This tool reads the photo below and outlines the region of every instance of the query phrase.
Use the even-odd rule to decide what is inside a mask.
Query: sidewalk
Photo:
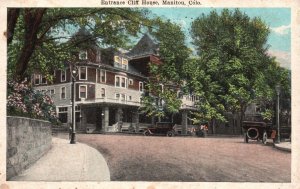
[[[275,143],[275,148],[277,148],[277,149],[289,152],[291,152],[291,142],[281,142],[278,144]]]
[[[110,181],[110,173],[106,162],[102,155],[95,149],[84,144],[78,143],[74,144],[70,144],[68,140],[61,139],[53,137],[52,140],[52,148],[40,159],[28,169],[21,174],[9,180],[20,181]]]

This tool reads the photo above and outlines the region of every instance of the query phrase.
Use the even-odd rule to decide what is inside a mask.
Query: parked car
[[[259,121],[243,121],[243,125],[242,125],[244,132],[244,142],[247,143],[248,143],[249,140],[257,140],[257,141],[261,140],[263,144],[267,144],[267,139],[269,138],[273,139],[274,142],[276,138],[276,128],[272,127],[272,125],[262,121],[258,122]]]
[[[170,122],[158,122],[152,127],[150,127],[144,130],[144,134],[145,136],[154,135],[165,135],[171,137],[175,135],[175,131],[174,128],[175,124]]]
[[[249,140],[255,140],[259,141],[261,140],[263,144],[267,144],[267,139],[271,139],[274,141],[275,141],[277,133],[277,131],[276,129],[270,121],[264,120],[261,114],[251,114],[246,116],[245,115],[245,119],[242,123],[242,127],[244,132],[244,142],[247,143],[248,143]]]

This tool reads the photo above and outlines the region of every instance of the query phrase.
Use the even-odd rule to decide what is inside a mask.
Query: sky
[[[250,18],[259,17],[263,20],[270,29],[270,33],[268,39],[269,51],[268,51],[270,55],[275,56],[277,60],[283,68],[284,67],[290,69],[291,65],[291,12],[290,8],[240,8],[241,11],[246,13]],[[163,17],[181,25],[183,30],[186,34],[187,42],[191,41],[189,30],[191,24],[194,19],[202,15],[202,13],[209,14],[211,10],[216,10],[217,12],[221,12],[223,8],[150,8],[149,10],[154,14],[158,16]]]

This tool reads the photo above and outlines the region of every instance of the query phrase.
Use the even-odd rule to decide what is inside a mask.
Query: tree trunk
[[[212,119],[211,123],[212,127],[212,134],[216,134],[215,121],[215,119]]]
[[[10,44],[12,42],[14,34],[16,24],[19,17],[20,11],[20,9],[18,8],[9,8],[8,11],[7,20],[8,18],[7,23],[7,44]]]
[[[42,21],[43,16],[46,10],[47,9],[43,8],[41,9],[33,9],[35,10],[29,9],[25,9],[24,12],[24,22],[25,28],[24,41],[24,45],[21,50],[20,56],[18,58],[16,68],[15,78],[19,81],[21,81],[25,79],[25,73],[29,63],[31,57],[36,47],[37,41],[37,35],[39,31],[40,27],[39,27]]]
[[[243,127],[242,126],[245,115],[246,108],[245,107],[247,106],[241,106],[241,108],[240,115],[241,113],[240,118],[240,134],[243,134]]]
[[[237,113],[233,112],[231,113],[232,115],[232,133],[235,134],[236,123],[235,114]]]

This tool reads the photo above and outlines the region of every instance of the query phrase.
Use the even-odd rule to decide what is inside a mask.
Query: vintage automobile
[[[145,136],[154,135],[165,135],[169,137],[171,137],[175,135],[175,131],[174,128],[175,124],[170,122],[158,122],[152,127],[150,127],[144,130],[144,134]]]
[[[261,140],[263,144],[265,144],[267,143],[267,139],[270,138],[274,140],[275,140],[276,136],[276,129],[272,127],[273,126],[269,123],[268,123],[261,121],[243,121],[243,125],[242,126],[244,130],[244,142],[248,143],[249,139],[253,140],[257,140],[257,141]]]
[[[276,128],[273,127],[272,122],[267,122],[269,121],[264,120],[261,114],[253,114],[245,116],[245,121],[242,122],[242,126],[244,133],[244,142],[248,143],[249,140],[257,140],[257,141],[261,140],[263,144],[266,144],[268,138],[275,140],[276,136]]]

